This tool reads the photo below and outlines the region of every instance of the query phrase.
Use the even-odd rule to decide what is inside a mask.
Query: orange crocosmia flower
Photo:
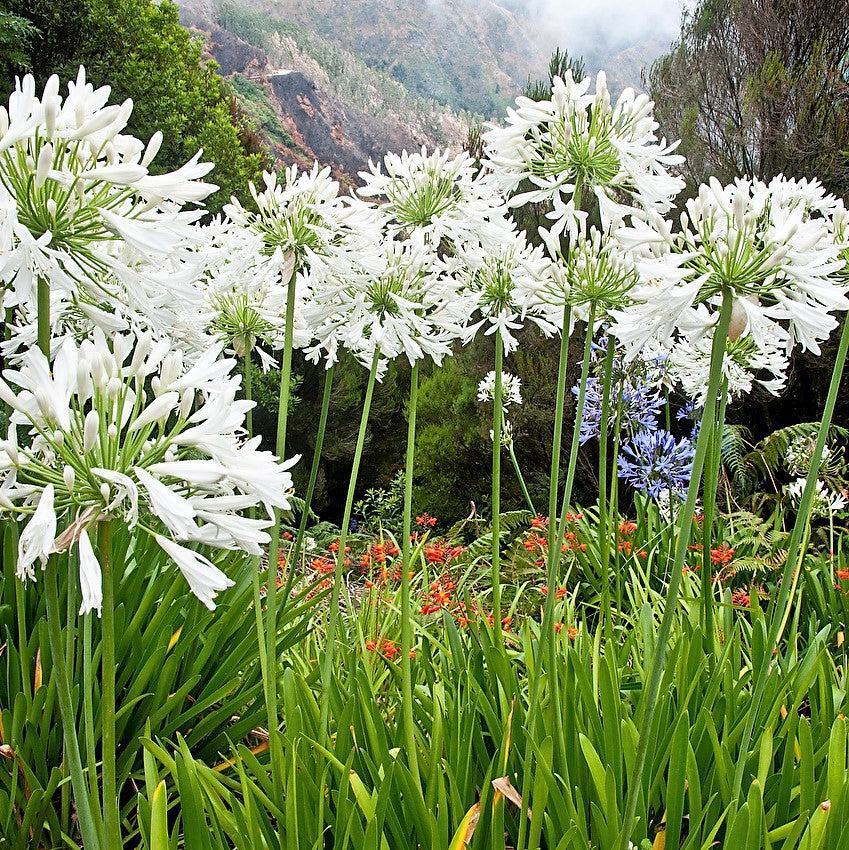
[[[561,622],[556,622],[555,624],[554,622],[554,629],[556,633],[560,633],[564,624]]]
[[[629,535],[633,533],[637,530],[637,524],[629,520],[625,520],[620,523],[619,528],[619,532],[623,535]]]
[[[567,635],[570,640],[574,641],[578,633],[578,630],[576,626],[570,626],[567,630]]]
[[[841,580],[845,580],[849,579],[849,569],[844,568],[836,570],[837,577]]]
[[[544,517],[538,514],[538,515],[531,519],[530,523],[531,527],[536,528],[544,528],[548,526],[549,522],[549,517]]]
[[[367,651],[371,652],[375,651],[378,647],[379,641],[375,639],[367,640],[365,645]]]
[[[400,651],[395,642],[388,639],[384,639],[382,649],[382,653],[388,660],[392,660]]]
[[[729,563],[732,559],[735,553],[735,550],[729,547],[727,543],[723,541],[718,548],[711,549],[710,554],[711,560],[714,565],[725,564]]]
[[[416,524],[422,527],[434,527],[436,523],[436,519],[425,512],[421,515],[416,518]]]
[[[743,589],[739,589],[732,592],[732,598],[731,596],[732,605],[738,607],[749,607],[750,601],[750,594]]]

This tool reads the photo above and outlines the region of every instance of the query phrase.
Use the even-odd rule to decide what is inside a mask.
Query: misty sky
[[[553,41],[568,48],[572,53],[581,53],[598,45],[599,41],[606,42],[609,47],[629,45],[655,35],[671,44],[679,32],[683,4],[688,0],[507,0],[502,5],[524,9]]]

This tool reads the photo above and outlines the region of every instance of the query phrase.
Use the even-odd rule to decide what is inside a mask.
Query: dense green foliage
[[[146,141],[158,129],[164,134],[163,146],[153,165],[161,171],[177,168],[202,148],[206,160],[217,164],[212,179],[221,189],[206,202],[210,212],[217,212],[233,193],[245,197],[249,180],[254,179],[269,162],[246,118],[236,109],[227,86],[215,72],[214,64],[202,61],[202,46],[180,25],[176,6],[168,2],[156,4],[147,0],[10,0],[10,10],[36,28],[14,64],[31,69],[40,85],[53,72],[63,79],[75,79],[79,64],[85,65],[88,79],[96,85],[111,84],[113,103],[130,97],[135,105],[127,131]],[[6,75],[0,81],[0,96],[5,101],[13,81]]]
[[[816,177],[838,197],[849,192],[849,3],[824,0],[801,3],[796,0],[701,0],[685,17],[678,43],[670,53],[655,63],[649,80],[657,117],[668,138],[681,138],[680,150],[687,158],[686,170],[695,184],[714,176],[724,183],[740,174],[756,175],[767,181],[779,173],[795,177]]]

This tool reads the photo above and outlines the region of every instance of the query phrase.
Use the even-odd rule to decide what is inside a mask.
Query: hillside
[[[466,138],[469,118],[431,100],[413,97],[401,83],[371,68],[354,55],[301,28],[257,13],[252,6],[229,2],[218,5],[204,0],[187,0],[179,5],[181,21],[202,37],[207,55],[216,61],[260,134],[281,162],[309,166],[314,159],[331,166],[334,177],[346,185],[355,184],[357,172],[367,168],[369,160],[379,160],[386,151],[443,146],[459,147]]]
[[[596,27],[573,28],[567,38],[560,17],[547,26],[533,0],[353,0],[341,4],[330,0],[179,0],[181,20],[203,36],[209,56],[216,60],[269,145],[281,161],[309,163],[314,158],[331,165],[337,178],[348,184],[356,181],[356,173],[387,150],[463,145],[469,125],[488,117],[497,120],[530,79],[545,77],[550,51],[563,39],[580,45],[588,73],[605,68],[611,90],[640,85],[641,71],[669,46],[662,29],[630,31],[613,39]]]

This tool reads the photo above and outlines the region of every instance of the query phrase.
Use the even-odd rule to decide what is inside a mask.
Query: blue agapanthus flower
[[[661,493],[668,490],[684,498],[690,481],[695,450],[693,443],[687,437],[677,441],[667,430],[657,429],[650,431],[641,431],[622,444],[618,462],[618,475],[632,486],[653,498],[658,498]]]
[[[660,411],[664,403],[656,388],[639,381],[633,382],[624,380],[612,384],[613,397],[610,404],[608,430],[612,431],[616,422],[616,395],[621,398],[622,409],[619,424],[620,430],[628,434],[633,434],[643,430],[653,430],[657,428]],[[600,434],[604,384],[600,377],[590,377],[587,381],[584,403],[584,409],[579,438],[581,445],[593,438],[599,438]],[[575,386],[571,389],[577,400],[579,393],[579,386]]]

